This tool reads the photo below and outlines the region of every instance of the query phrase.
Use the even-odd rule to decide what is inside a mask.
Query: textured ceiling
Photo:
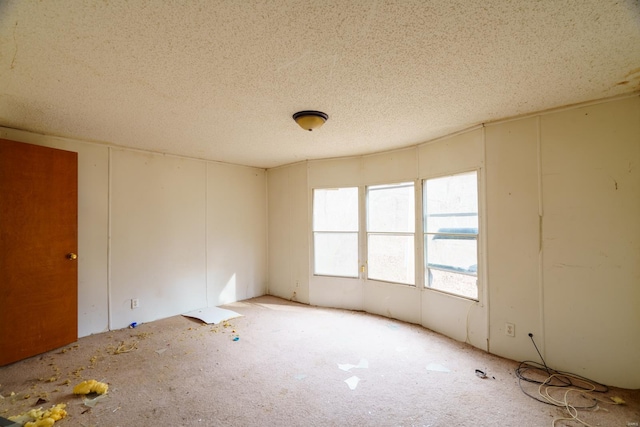
[[[379,0],[219,1],[95,0],[0,0],[0,126],[83,140],[267,168],[302,160],[362,154],[413,145],[485,122],[640,90],[640,6],[638,0]],[[322,129],[305,133],[290,117],[302,109],[324,110],[331,117]]]

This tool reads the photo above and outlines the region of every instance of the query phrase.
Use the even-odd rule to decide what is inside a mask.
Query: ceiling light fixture
[[[320,127],[328,120],[328,115],[322,112],[318,111],[307,110],[305,111],[301,111],[293,114],[293,118],[300,127],[306,130],[311,131]]]

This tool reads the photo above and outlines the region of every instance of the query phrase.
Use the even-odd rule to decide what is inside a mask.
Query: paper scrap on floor
[[[358,365],[346,364],[338,364],[338,368],[344,371],[350,372],[350,370],[354,368],[365,369],[369,367],[368,362],[366,359],[361,359]]]
[[[435,363],[430,363],[427,367],[426,369],[431,371],[444,372],[450,372],[450,370],[446,367],[442,365]]]
[[[200,320],[208,324],[217,324],[230,319],[243,316],[242,315],[233,311],[217,307],[208,307],[189,312],[182,315],[188,317],[195,318]]]
[[[344,381],[348,385],[351,390],[355,390],[360,380],[357,376],[353,376]]]

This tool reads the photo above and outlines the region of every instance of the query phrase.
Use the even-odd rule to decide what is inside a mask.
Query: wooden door
[[[0,366],[63,346],[77,340],[77,262],[74,258],[77,253],[77,153],[10,141],[0,139]]]

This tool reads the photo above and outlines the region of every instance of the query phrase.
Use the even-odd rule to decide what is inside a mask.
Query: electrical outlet
[[[511,337],[515,337],[515,325],[511,323],[506,323],[505,326],[505,333],[506,335]]]
[[[139,307],[139,300],[136,298],[132,299],[131,300],[131,309],[135,309]]]

